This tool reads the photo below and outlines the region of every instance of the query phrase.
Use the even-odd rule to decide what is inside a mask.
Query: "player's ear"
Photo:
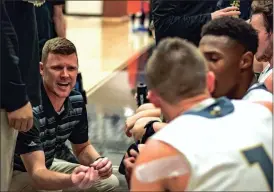
[[[155,91],[156,90],[150,90],[148,93],[147,97],[150,102],[150,103],[154,104],[155,107],[160,108],[160,99],[158,95]]]
[[[240,69],[245,69],[253,66],[254,54],[251,52],[250,51],[246,52],[246,53],[242,55],[240,63]]]

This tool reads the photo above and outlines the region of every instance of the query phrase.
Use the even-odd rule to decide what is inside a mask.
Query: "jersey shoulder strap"
[[[205,107],[201,110],[190,110],[182,114],[185,115],[195,115],[211,119],[216,118],[222,117],[227,115],[233,112],[234,110],[234,106],[232,102],[227,98],[226,97],[222,97],[218,99],[217,99],[211,104]]]

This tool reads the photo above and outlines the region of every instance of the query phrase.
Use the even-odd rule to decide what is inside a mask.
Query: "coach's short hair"
[[[52,39],[51,39],[46,42],[43,48],[42,52],[41,61],[44,63],[46,63],[48,56],[49,53],[65,55],[69,55],[75,53],[77,56],[77,51],[75,45],[69,40],[65,38],[57,37]]]
[[[192,97],[204,92],[206,88],[206,78],[207,68],[205,59],[199,50],[194,45],[187,41],[182,39],[176,38],[166,38],[161,41],[155,49],[146,66],[146,82],[149,88],[149,89],[153,89],[166,101],[171,104],[175,104],[183,99]]]

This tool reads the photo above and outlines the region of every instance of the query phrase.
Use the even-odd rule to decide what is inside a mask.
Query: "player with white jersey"
[[[166,126],[159,131],[148,141],[137,159],[135,167],[133,171],[131,183],[131,191],[191,191],[195,190],[218,191],[236,191],[243,190],[268,191],[272,189],[273,178],[272,149],[272,129],[270,129],[272,122],[272,104],[264,105],[247,101],[235,100],[231,101],[224,97],[215,100],[209,95],[214,89],[215,75],[208,70],[203,56],[194,46],[179,38],[169,38],[162,41],[155,50],[146,67],[146,82],[150,89],[149,100],[160,109],[169,122]]]
[[[203,109],[195,111],[188,112],[176,118],[163,129],[156,133],[143,149],[138,161],[147,161],[136,165],[135,180],[141,185],[136,187],[132,183],[132,191],[139,191],[145,189],[150,189],[154,191],[150,186],[164,179],[169,190],[194,191],[271,191],[273,182],[272,146],[272,130],[268,128],[272,125],[272,118],[269,110],[257,104],[246,103],[243,101],[230,101],[222,98],[216,101],[210,98],[199,103],[207,102],[211,103]],[[172,155],[164,155],[166,149],[168,154],[172,152]],[[176,165],[172,166],[169,161],[171,161]],[[149,155],[149,159],[142,158]],[[172,177],[172,175],[178,175],[178,177]],[[155,169],[161,172],[154,172]],[[159,153],[163,155],[158,157]]]

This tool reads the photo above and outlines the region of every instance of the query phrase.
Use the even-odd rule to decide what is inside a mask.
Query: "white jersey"
[[[266,80],[268,76],[272,74],[272,69],[269,63],[260,74],[259,79],[258,77],[258,82],[261,83],[262,83]]]
[[[263,83],[256,83],[249,88],[247,92],[243,98],[243,100],[256,101],[266,101],[273,102],[273,94],[267,90],[267,89]]]
[[[191,168],[191,174],[186,191],[271,191],[269,184],[273,183],[273,175],[272,152],[272,115],[268,109],[260,105],[246,101],[231,101],[227,100],[224,104],[220,104],[221,112],[225,116],[221,117],[216,117],[210,108],[204,109],[201,113],[193,114],[185,114],[178,117],[154,135],[152,139],[163,141],[181,152],[188,161]],[[232,110],[228,109],[232,106]]]

